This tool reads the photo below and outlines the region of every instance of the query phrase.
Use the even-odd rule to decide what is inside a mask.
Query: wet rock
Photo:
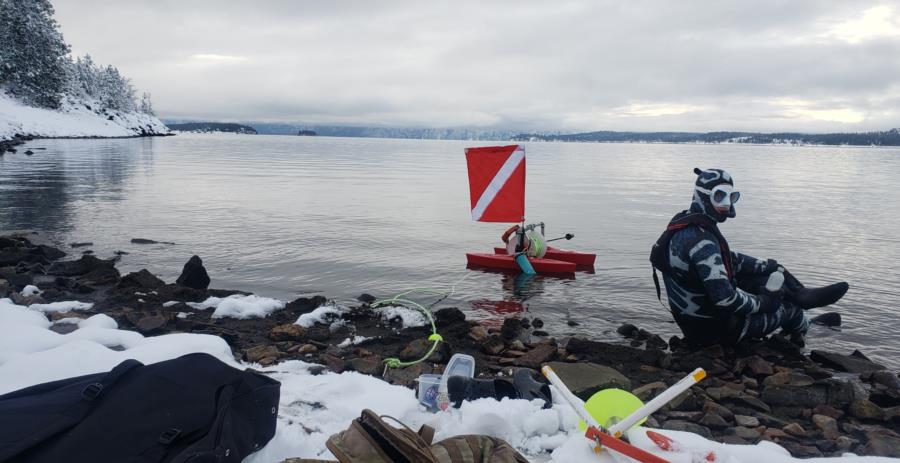
[[[294,351],[299,355],[303,355],[317,352],[318,348],[314,345],[310,344],[304,344],[300,346]]]
[[[746,445],[750,443],[746,440],[736,435],[727,435],[719,437],[719,441],[725,444],[736,445]]]
[[[845,451],[849,450],[851,447],[857,443],[857,441],[846,436],[841,435],[835,439],[835,444],[838,449]]]
[[[730,424],[722,417],[718,415],[711,413],[707,413],[702,416],[699,422],[699,424],[708,428],[715,429],[724,429],[730,427]]]
[[[535,328],[539,328],[537,329],[543,328],[544,324],[544,322],[539,318],[534,318],[531,323],[531,325]]]
[[[557,349],[555,345],[544,344],[543,345],[539,345],[516,360],[516,365],[522,367],[537,369],[541,368],[541,365],[554,359],[557,353]],[[561,363],[564,365],[569,365],[567,364]]]
[[[885,370],[884,366],[875,363],[863,357],[852,355],[844,355],[818,350],[813,350],[810,355],[811,359],[817,362],[840,371],[855,373],[860,373],[868,371]]]
[[[781,429],[787,434],[799,437],[806,437],[806,430],[802,426],[797,423],[791,423]]]
[[[836,439],[840,434],[837,422],[833,417],[817,414],[811,416],[811,420],[816,427],[820,430],[826,439]]]
[[[721,387],[710,387],[706,389],[706,393],[713,399],[718,402],[724,399],[733,398],[737,398],[742,396],[742,392],[733,388],[723,386]]]
[[[778,443],[787,450],[793,457],[801,458],[822,457],[823,455],[819,449],[813,446],[800,444],[792,441],[785,440]]]
[[[668,420],[663,425],[663,429],[681,431],[694,433],[709,439],[713,438],[712,434],[708,428],[694,423],[680,420]]]
[[[705,413],[712,414],[722,417],[726,422],[731,422],[734,418],[734,413],[728,408],[712,401],[706,401],[703,406],[703,410]]]
[[[613,368],[593,363],[576,363],[550,362],[548,364],[573,393],[584,400],[588,399],[596,392],[603,389],[616,388],[626,390],[631,390],[631,381],[619,372]]]
[[[810,319],[811,323],[829,327],[834,327],[841,326],[842,322],[841,314],[836,312],[829,312],[817,316]]]
[[[767,413],[771,412],[771,407],[759,399],[751,396],[746,395],[742,395],[733,400],[736,404],[742,404],[763,412]]]
[[[774,371],[772,363],[765,360],[758,356],[751,356],[749,357],[740,359],[736,362],[735,373],[739,373],[748,372],[753,375],[757,376],[772,375]]]
[[[93,242],[77,242],[73,243],[70,243],[70,247],[75,248],[91,246],[95,245],[94,244]]]
[[[418,360],[427,354],[432,346],[432,342],[421,338],[411,342],[402,350],[398,356],[402,361],[409,361]],[[437,347],[432,354],[428,357],[428,361],[436,363],[446,363],[450,357],[450,349],[448,344],[439,342]]]
[[[139,270],[141,271],[130,273],[121,278],[116,287],[122,289],[128,288],[145,289],[156,289],[165,285],[165,282],[154,275],[146,269]]]
[[[322,354],[319,358],[320,362],[321,362],[331,371],[338,374],[344,372],[346,368],[346,362],[342,359],[334,355],[328,354]]]
[[[839,419],[844,416],[844,412],[840,411],[829,405],[825,404],[820,404],[811,409],[814,414],[824,415],[835,419]]]
[[[325,297],[317,295],[310,298],[302,297],[296,299],[288,303],[283,311],[290,314],[293,317],[312,312],[312,311],[328,302]]]
[[[408,387],[415,386],[415,381],[420,375],[432,373],[432,368],[423,362],[404,368],[388,369],[385,374],[384,379],[392,384]]]
[[[251,362],[258,362],[262,359],[268,357],[280,357],[282,354],[274,345],[258,345],[245,350],[244,355],[244,360]]]
[[[775,441],[780,441],[780,440],[788,437],[788,434],[780,429],[776,428],[768,428],[763,432],[763,436],[768,440]]]
[[[168,242],[162,242],[149,239],[138,238],[134,238],[129,241],[133,244],[162,244],[173,245],[176,243]]]
[[[761,400],[771,406],[794,406],[810,408],[822,403],[826,403],[828,399],[827,391],[824,387],[818,386],[795,387],[793,386],[769,386],[764,389],[761,395]]]
[[[658,335],[653,334],[649,337],[646,342],[647,349],[657,349],[664,350],[668,348],[668,344]]]
[[[850,415],[856,418],[864,420],[869,420],[882,421],[886,418],[884,410],[874,403],[868,400],[857,400],[850,404],[849,411],[848,409]]]
[[[632,395],[633,394],[645,402],[653,398],[661,392],[668,388],[667,384],[658,380],[657,382],[646,384],[637,388],[632,391]]]
[[[210,282],[210,278],[199,256],[193,255],[184,266],[181,274],[176,281],[177,284],[196,289],[207,289]]]
[[[306,341],[308,333],[306,328],[295,324],[284,324],[273,327],[268,336],[271,340],[276,342],[287,341]]]
[[[142,316],[135,324],[137,331],[143,334],[153,334],[162,331],[169,321],[168,317],[159,314],[155,315]]]
[[[532,333],[532,335],[542,337],[548,337],[549,335],[550,334],[546,331],[540,330],[533,330]]]
[[[352,370],[369,375],[380,375],[384,369],[384,365],[381,356],[370,356],[361,358],[357,358],[350,361],[349,365]]]
[[[75,261],[61,261],[53,263],[48,270],[48,274],[60,276],[81,276],[93,272],[105,270],[114,269],[115,263],[111,261],[98,259],[96,256],[86,255]]]
[[[765,387],[778,386],[789,386],[802,387],[811,386],[814,382],[813,378],[803,374],[792,372],[779,372],[767,377],[763,380],[763,384]]]
[[[506,347],[504,342],[499,335],[492,335],[481,344],[481,351],[489,355],[497,355],[501,353]]]
[[[509,317],[504,320],[501,329],[500,333],[503,338],[508,341],[520,338],[524,330],[522,326],[521,319],[513,317]]]
[[[762,436],[760,432],[754,429],[742,426],[737,426],[733,428],[734,435],[751,442],[755,442]]]
[[[460,323],[465,322],[466,318],[465,314],[459,309],[454,307],[440,309],[434,312],[435,323],[437,327],[441,328]]]
[[[8,280],[4,279],[0,279],[0,297],[5,297],[5,296],[9,291],[11,289],[11,285],[9,284]]]
[[[635,338],[639,331],[638,327],[634,325],[629,323],[625,323],[617,329],[617,333],[627,338]]]
[[[483,326],[479,325],[474,325],[470,330],[468,336],[477,343],[484,342],[489,336],[488,332]]]
[[[744,415],[740,415],[736,414],[734,417],[735,423],[739,426],[750,428],[755,428],[760,426],[760,421],[756,417]]]
[[[114,263],[110,262],[111,266],[98,268],[93,270],[88,273],[78,277],[78,283],[89,286],[103,286],[117,284],[120,279],[120,272],[114,267]]]
[[[875,433],[871,432],[867,434],[867,442],[861,449],[860,453],[864,455],[888,457],[896,458],[900,457],[900,437],[885,433]]]
[[[371,304],[376,301],[376,299],[373,295],[366,293],[364,293],[357,297],[357,300],[366,304]]]
[[[894,373],[887,371],[874,371],[866,377],[874,384],[879,384],[884,386],[889,389],[896,390],[900,390],[900,378]]]
[[[524,354],[527,349],[523,342],[519,340],[515,340],[509,344],[509,349],[515,351],[520,351]]]

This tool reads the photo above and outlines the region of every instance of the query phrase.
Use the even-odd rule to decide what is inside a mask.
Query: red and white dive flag
[[[468,169],[472,218],[475,221],[492,222],[519,222],[524,220],[526,166],[524,149],[518,145],[470,148],[465,149]]]

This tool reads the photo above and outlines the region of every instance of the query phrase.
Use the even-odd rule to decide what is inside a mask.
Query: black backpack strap
[[[100,380],[89,384],[81,390],[80,399],[61,412],[59,417],[45,425],[42,429],[17,445],[7,447],[0,451],[0,460],[6,461],[7,458],[11,458],[39,445],[48,439],[75,426],[91,413],[102,397],[111,387],[127,373],[135,368],[144,365],[138,361],[131,358],[122,362],[115,367]]]

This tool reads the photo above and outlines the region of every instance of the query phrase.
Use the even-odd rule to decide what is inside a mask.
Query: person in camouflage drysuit
[[[687,342],[699,345],[721,344],[732,345],[744,339],[764,337],[780,328],[796,343],[802,345],[809,323],[800,304],[784,298],[781,291],[768,292],[764,287],[769,275],[780,268],[775,260],[762,260],[730,250],[726,241],[716,225],[736,216],[734,205],[740,194],[734,190],[732,176],[720,169],[695,170],[697,177],[691,207],[675,216],[655,246],[651,257],[654,267],[662,271],[670,309]],[[788,280],[802,286],[791,276]]]

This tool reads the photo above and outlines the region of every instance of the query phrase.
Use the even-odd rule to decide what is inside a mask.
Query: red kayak
[[[544,259],[551,259],[573,263],[579,266],[589,266],[593,267],[596,258],[595,254],[572,251],[549,247],[544,255]],[[494,250],[495,254],[502,255],[507,255],[507,250],[503,247],[495,247]]]
[[[472,253],[466,253],[468,265],[479,266],[495,269],[510,270],[520,271],[520,267],[515,261],[514,257],[504,254]],[[541,273],[574,273],[576,270],[576,264],[569,262],[545,258],[528,258],[529,261],[536,272]]]

